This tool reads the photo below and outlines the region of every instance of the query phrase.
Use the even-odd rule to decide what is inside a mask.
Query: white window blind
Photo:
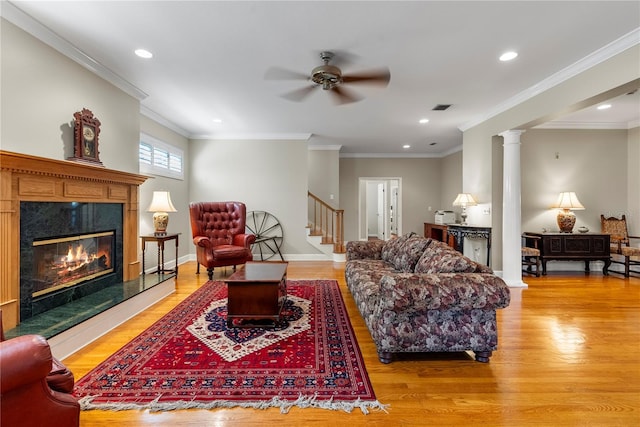
[[[183,151],[177,147],[173,146],[144,133],[141,133],[139,148],[139,164],[141,173],[145,173],[179,179],[184,179],[183,160]]]

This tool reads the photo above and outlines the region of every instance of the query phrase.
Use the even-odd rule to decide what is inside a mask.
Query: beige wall
[[[316,147],[309,147],[308,158],[309,175],[308,180],[309,191],[320,198],[329,205],[336,209],[340,207],[339,169],[339,149],[320,149]]]
[[[184,179],[182,180],[160,176],[153,176],[140,186],[139,204],[140,206],[139,227],[141,234],[148,234],[153,232],[153,226],[152,213],[146,211],[152,199],[153,191],[169,191],[177,212],[169,214],[169,220],[168,231],[172,233],[180,233],[179,258],[184,262],[190,254],[195,252],[191,237],[188,207],[189,199],[189,175],[190,171],[189,156],[189,139],[144,116],[140,116],[140,131],[166,143],[179,148],[183,150],[184,170]],[[157,254],[153,251],[147,251],[145,262],[147,266],[154,267],[157,263]],[[173,251],[168,251],[167,259],[173,259]]]
[[[571,112],[575,111],[638,88],[640,80],[640,45],[636,45],[551,88],[512,108],[463,131],[463,190],[477,195],[492,204],[492,213],[502,209],[501,192],[498,188],[502,184],[495,182],[494,169],[503,167],[495,163],[493,136],[510,129],[528,129]],[[492,266],[499,270],[503,267],[499,255],[503,249],[501,239],[494,239],[492,250],[492,259],[497,262]],[[502,228],[502,218],[492,214],[491,223],[494,230]]]
[[[441,159],[441,174],[440,178],[441,192],[441,199],[437,209],[450,210],[456,211],[457,219],[460,220],[460,208],[451,206],[458,193],[462,192],[462,160],[463,156],[462,151],[458,151]],[[433,212],[430,211],[428,219],[430,223],[435,219],[432,216]]]
[[[530,129],[521,136],[522,214],[522,231],[541,232],[543,228],[554,230],[558,229],[556,220],[557,210],[549,208],[556,202],[558,194],[563,191],[575,191],[585,210],[575,212],[577,218],[576,227],[585,226],[596,232],[600,230],[600,214],[619,216],[623,213],[627,213],[627,130],[568,130]]]
[[[345,223],[345,241],[357,240],[358,220],[359,178],[401,178],[402,207],[401,220],[401,233],[405,234],[412,231],[423,235],[423,222],[433,221],[432,213],[427,211],[429,206],[435,209],[441,209],[441,175],[441,159],[433,158],[340,158],[340,183],[341,207],[344,211]]]
[[[640,236],[640,126],[629,130],[628,135],[627,169],[628,173],[628,189],[627,214],[629,222],[629,234],[636,236]]]
[[[139,101],[135,99],[2,18],[0,27],[2,55],[0,81],[1,89],[0,100],[1,104],[0,121],[2,125],[0,133],[0,143],[3,150],[62,160],[73,155],[73,113],[85,108],[90,109],[101,122],[99,141],[100,159],[106,168],[138,173]]]
[[[306,141],[248,141],[192,140],[190,150],[190,201],[226,201],[231,200],[245,202],[248,211],[256,210],[269,212],[276,217],[284,228],[284,242],[281,250],[289,259],[296,260],[296,254],[318,254],[317,250],[306,241],[308,155]]]

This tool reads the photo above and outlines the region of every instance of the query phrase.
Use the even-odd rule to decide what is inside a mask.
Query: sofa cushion
[[[393,238],[385,242],[381,252],[381,259],[385,261],[389,262],[393,264],[392,260],[399,256],[402,246],[408,239],[416,235],[416,234],[412,232],[407,234]]]
[[[434,241],[425,250],[415,266],[415,273],[425,273],[429,274],[436,273],[446,273],[461,272],[470,273],[475,272],[478,268],[478,264],[472,260],[458,252],[442,242]]]
[[[390,240],[392,242],[384,255],[386,255],[387,259],[382,259],[393,265],[396,270],[400,272],[413,272],[416,264],[422,255],[425,249],[429,244],[431,240],[420,236],[412,232],[411,234],[403,236],[399,238]],[[400,240],[400,242],[394,242],[394,240]],[[383,252],[387,245],[386,243]]]

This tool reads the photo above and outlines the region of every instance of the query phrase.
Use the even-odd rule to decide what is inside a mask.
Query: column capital
[[[513,130],[508,130],[500,133],[499,136],[502,136],[504,139],[504,143],[507,144],[515,144],[520,143],[520,135],[525,132],[525,130],[511,129]]]

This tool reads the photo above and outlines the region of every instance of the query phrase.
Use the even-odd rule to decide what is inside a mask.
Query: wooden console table
[[[604,261],[603,274],[607,276],[609,267],[611,263],[610,248],[610,235],[606,234],[588,233],[581,234],[573,233],[538,233],[528,232],[526,234],[541,238],[540,249],[541,253],[540,258],[542,265],[542,274],[547,275],[546,264],[549,260],[570,261],[585,261],[585,273],[590,273],[590,262],[599,260]]]
[[[464,254],[464,238],[481,238],[486,239],[487,258],[486,263],[488,267],[490,262],[491,242],[491,227],[478,226],[455,224],[449,224],[448,226],[447,233],[454,238],[455,245],[454,248]]]

